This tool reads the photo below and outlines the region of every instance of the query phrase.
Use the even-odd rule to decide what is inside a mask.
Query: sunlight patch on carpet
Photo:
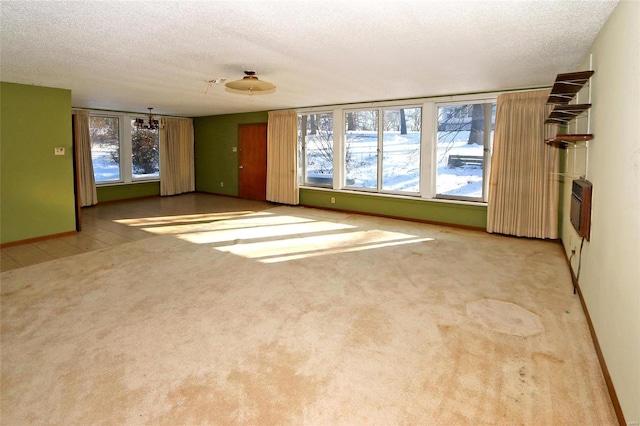
[[[434,238],[421,238],[411,235],[400,233],[376,230],[368,231],[343,232],[334,234],[292,238],[281,240],[252,243],[241,243],[230,246],[217,247],[218,250],[238,255],[247,258],[256,258],[265,263],[271,263],[306,258],[323,255],[358,251],[404,244],[430,241]]]
[[[192,232],[178,236],[183,240],[198,244],[205,244],[218,243],[241,240],[247,240],[265,238],[273,238],[312,233],[338,231],[355,228],[351,225],[326,222],[311,222],[307,220],[293,218],[288,222],[273,222],[266,225],[228,229],[204,230],[197,232]]]
[[[174,234],[193,227],[194,225],[205,224],[227,220],[232,220],[250,215],[265,215],[269,213],[246,211],[239,211],[237,212],[232,212],[197,214],[162,216],[153,216],[140,218],[124,219],[116,219],[113,222],[141,229],[156,234]]]
[[[353,252],[401,245],[408,244],[412,244],[435,240],[432,238],[417,238],[415,239],[408,239],[400,241],[395,241],[357,246],[342,248],[338,249],[320,250],[316,249],[311,252],[291,254],[291,255],[274,257],[260,260],[263,263],[275,263],[284,261],[288,261],[327,255]]]

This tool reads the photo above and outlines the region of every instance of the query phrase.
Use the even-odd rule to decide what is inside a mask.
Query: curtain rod
[[[72,111],[85,111],[103,113],[116,113],[134,115],[148,116],[150,112],[142,113],[128,111],[110,110],[104,109],[86,108],[82,108],[72,107]],[[194,117],[176,116],[153,113],[154,117],[155,116],[170,118],[192,118]]]
[[[274,109],[269,111],[276,111],[293,109],[302,111],[309,110],[315,110],[325,108],[338,108],[351,107],[374,106],[378,104],[410,102],[418,103],[428,101],[446,100],[457,97],[472,96],[497,96],[501,94],[513,92],[522,92],[546,89],[550,89],[552,86],[548,85],[535,87],[511,89],[507,89],[498,91],[486,92],[474,92],[458,94],[440,95],[414,98],[394,99],[374,101],[368,101],[338,104],[332,104],[292,108]]]

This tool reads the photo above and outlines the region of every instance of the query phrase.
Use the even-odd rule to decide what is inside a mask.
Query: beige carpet
[[[181,425],[185,424],[436,425],[526,424],[531,425],[608,425],[616,422],[578,298],[572,294],[570,276],[559,244],[504,237],[479,232],[302,208],[276,207],[247,214],[219,215],[216,220],[194,220],[188,216],[126,221],[134,227],[156,231],[159,236],[2,273],[1,420],[6,425],[47,424],[126,424]]]

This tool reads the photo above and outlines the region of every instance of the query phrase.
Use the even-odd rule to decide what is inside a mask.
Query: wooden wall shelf
[[[591,107],[591,104],[557,104],[551,113],[549,113],[548,117],[545,121],[546,124],[563,124],[567,123],[575,118]]]
[[[547,101],[547,103],[554,104],[568,104],[580,90],[589,80],[594,73],[594,71],[583,71],[579,72],[562,74],[558,74]]]
[[[547,100],[547,104],[554,104],[553,110],[548,115],[545,124],[567,124],[590,108],[592,104],[569,104],[580,91],[589,81],[594,72],[590,70],[572,73],[558,74],[554,84]],[[558,148],[565,149],[570,145],[575,145],[580,142],[585,142],[593,139],[593,134],[558,134],[556,137],[545,140],[546,144]]]
[[[559,134],[554,138],[546,139],[545,142],[549,145],[563,149],[567,148],[569,144],[574,144],[580,142],[588,141],[593,139],[593,134]]]

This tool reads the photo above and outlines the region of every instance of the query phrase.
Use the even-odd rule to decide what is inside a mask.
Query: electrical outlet
[[[224,182],[221,181],[220,183],[220,187],[224,187]]]
[[[57,147],[55,148],[54,149],[54,155],[61,156],[65,155],[65,148],[63,147]]]
[[[331,197],[330,201],[333,205],[335,202],[335,197]]]

